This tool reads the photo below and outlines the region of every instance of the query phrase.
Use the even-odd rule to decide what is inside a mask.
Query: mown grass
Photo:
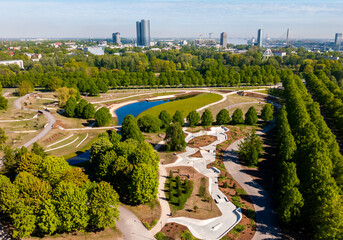
[[[166,110],[169,114],[174,115],[177,110],[182,111],[185,118],[191,111],[192,111],[211,103],[216,102],[222,99],[222,96],[218,94],[210,93],[203,93],[193,97],[184,99],[176,101],[168,102],[151,108],[141,113],[138,117],[138,118],[148,114],[158,117],[159,113],[163,110]]]

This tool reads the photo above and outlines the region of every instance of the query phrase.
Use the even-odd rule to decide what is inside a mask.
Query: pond
[[[117,116],[118,120],[118,125],[121,125],[126,115],[131,114],[135,117],[136,117],[141,113],[146,110],[152,107],[168,102],[170,100],[161,100],[157,101],[146,101],[138,102],[130,104],[127,105],[117,109],[115,112]],[[74,165],[83,162],[88,161],[90,157],[90,150],[89,150],[85,152],[67,160],[67,161],[70,165]]]
[[[126,115],[130,114],[136,117],[141,113],[150,108],[167,102],[170,100],[160,100],[158,101],[145,101],[133,103],[122,107],[117,109],[115,112],[117,116],[118,120],[118,125],[121,125]]]

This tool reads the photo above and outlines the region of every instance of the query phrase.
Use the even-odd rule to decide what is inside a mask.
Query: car
[[[224,199],[226,202],[229,202],[227,198],[225,196]]]
[[[222,198],[218,195],[217,194],[218,199],[220,199]]]

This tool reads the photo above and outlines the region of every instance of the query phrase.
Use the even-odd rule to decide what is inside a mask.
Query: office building
[[[226,32],[222,32],[220,36],[220,45],[223,47],[227,47],[227,33]]]
[[[263,38],[262,40],[263,36],[263,33],[262,26],[259,30],[258,28],[257,37],[257,46],[262,47],[263,45]]]
[[[338,50],[340,50],[340,48],[342,40],[342,33],[336,33],[335,36],[335,45]]]
[[[114,33],[113,32],[112,37],[113,43],[117,45],[121,45],[121,42],[120,33],[118,32]]]
[[[142,20],[136,22],[137,40],[137,45],[140,46],[150,46],[150,21],[148,20]]]

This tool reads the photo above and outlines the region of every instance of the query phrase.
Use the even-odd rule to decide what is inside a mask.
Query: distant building
[[[102,47],[85,47],[84,50],[85,53],[89,52],[95,55],[104,55],[104,48]]]
[[[257,46],[262,47],[263,45],[263,31],[261,27],[259,30],[258,28],[257,37]]]
[[[150,46],[150,21],[148,20],[140,20],[142,21],[137,21],[136,23],[137,41],[137,45],[140,46]]]
[[[6,61],[0,61],[0,65],[4,65],[17,64],[21,69],[25,69],[24,68],[23,60],[8,60]]]
[[[195,45],[216,45],[216,40],[214,39],[195,39],[194,42]]]
[[[220,45],[223,47],[227,47],[227,33],[226,32],[222,32],[220,36]]]
[[[342,33],[336,33],[335,36],[335,44],[337,49],[340,50],[340,48],[342,40]]]
[[[113,43],[117,45],[121,45],[121,42],[120,33],[118,32],[112,34],[112,39]]]
[[[280,51],[274,51],[273,54],[274,56],[278,56],[282,58],[286,56],[287,55],[286,52]]]

